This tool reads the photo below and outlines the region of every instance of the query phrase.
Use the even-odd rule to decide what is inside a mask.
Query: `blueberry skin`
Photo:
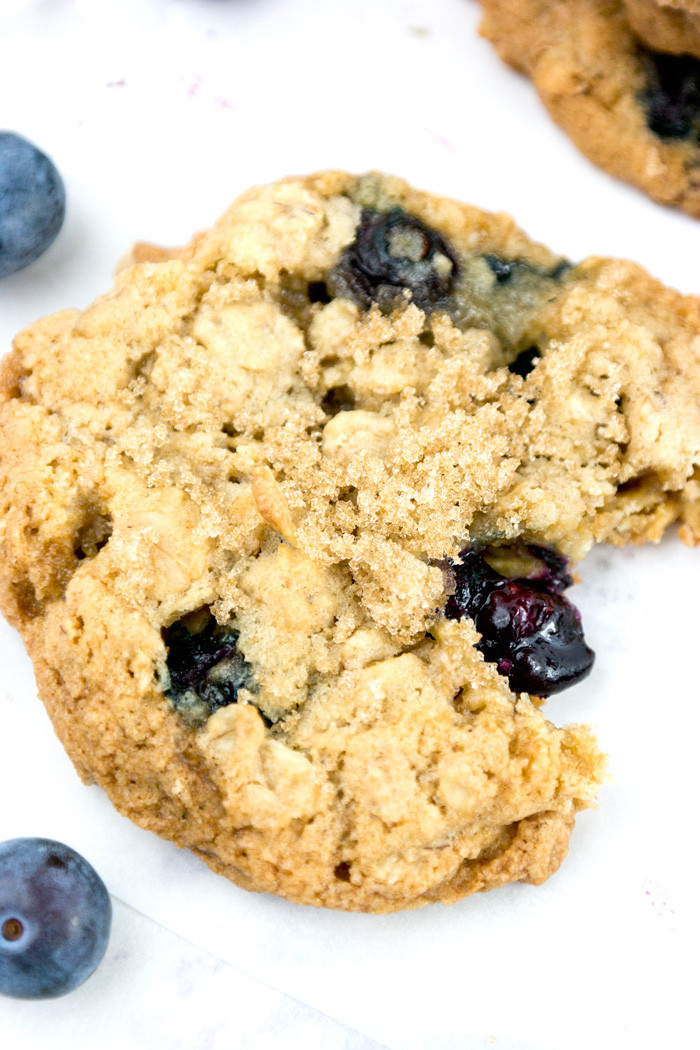
[[[40,256],[52,244],[64,222],[66,198],[64,184],[53,162],[27,140],[13,133],[2,131],[0,135],[0,277],[8,276],[24,268]]]
[[[503,576],[490,566],[478,551],[467,548],[460,553],[459,562],[452,565],[454,592],[447,599],[444,612],[448,619],[471,618],[482,637],[477,646],[487,660],[496,663],[501,674],[507,677],[512,690],[542,697],[553,695],[581,680],[589,674],[594,662],[594,653],[585,642],[579,611],[560,593],[573,583],[566,560],[554,550],[531,544],[529,550],[543,563],[538,575],[511,579]]]
[[[583,636],[578,610],[562,595],[540,590],[524,581],[510,580],[503,586],[493,590],[475,617],[475,626],[482,636],[480,647],[486,659],[495,661],[501,673],[507,676],[512,690],[539,696],[549,696],[559,692],[584,678],[592,668],[594,657]]]
[[[404,292],[408,292],[413,303],[426,312],[444,306],[457,273],[456,257],[440,234],[417,218],[398,208],[382,213],[364,207],[356,232],[355,240],[343,251],[337,264],[328,276],[328,287],[334,296],[348,297],[366,310],[375,302],[383,312],[389,312],[404,300]]]
[[[112,911],[110,898],[104,883],[89,863],[77,852],[62,843],[42,838],[19,838],[0,843],[0,994],[16,998],[39,999],[59,997],[75,989],[91,975],[103,957],[109,940]]]

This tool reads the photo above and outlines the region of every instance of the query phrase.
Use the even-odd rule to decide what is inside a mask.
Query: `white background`
[[[541,889],[517,885],[453,905],[386,917],[330,913],[244,893],[211,873],[192,857],[123,821],[98,790],[80,785],[37,700],[30,667],[16,634],[0,622],[0,839],[35,834],[63,839],[95,863],[115,899],[114,935],[104,964],[83,988],[58,1002],[28,1003],[0,998],[0,1043],[9,1048],[129,1048],[285,1050],[576,1050],[691,1046],[695,1037],[699,922],[696,849],[698,707],[698,556],[669,535],[659,547],[617,551],[601,547],[585,561],[575,596],[598,660],[591,678],[547,705],[554,722],[592,722],[609,757],[613,780],[603,789],[598,810],[580,815],[566,865]],[[328,167],[388,170],[424,188],[513,214],[530,235],[575,260],[591,253],[629,256],[683,291],[700,293],[698,221],[662,208],[592,167],[551,123],[527,82],[502,65],[477,33],[478,7],[471,0],[0,0],[0,127],[24,134],[52,156],[67,183],[68,209],[64,230],[48,253],[28,269],[0,283],[0,345],[7,349],[17,329],[53,309],[85,305],[109,286],[114,263],[135,238],[176,245],[212,222],[236,194],[254,183]]]

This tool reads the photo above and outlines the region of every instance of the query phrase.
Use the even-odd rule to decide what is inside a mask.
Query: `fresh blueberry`
[[[411,301],[427,312],[444,304],[457,272],[456,260],[443,237],[418,219],[397,208],[383,213],[365,208],[362,212],[355,239],[344,251],[328,278],[328,287],[334,295],[349,297],[365,310],[375,302],[383,310],[389,311],[402,301],[407,290],[410,294]]]
[[[479,647],[486,659],[497,663],[500,672],[508,678],[512,690],[539,696],[550,696],[584,678],[591,670],[595,655],[585,642],[579,612],[560,592],[573,582],[562,556],[545,548],[532,546],[530,550],[542,563],[542,570],[532,577],[509,579],[490,566],[479,552],[467,548],[452,566],[454,589],[445,606],[445,615],[449,618],[471,617],[481,636]]]
[[[687,55],[674,55],[644,50],[642,57],[647,83],[641,98],[648,126],[652,132],[662,138],[674,140],[689,140],[700,144],[700,59]]]
[[[65,844],[42,838],[19,838],[0,843],[0,993],[17,998],[37,999],[58,997],[76,988],[90,976],[103,958],[109,939],[112,909],[109,895],[103,882],[89,863],[79,854]]]
[[[202,726],[211,713],[222,707],[237,702],[239,690],[244,687],[250,689],[253,685],[251,668],[236,645],[240,633],[227,625],[221,625],[208,613],[190,615],[185,621],[179,621],[164,631],[164,639],[168,650],[167,663],[170,679],[166,694],[187,724],[193,727]]]
[[[51,160],[27,140],[13,133],[0,131],[0,278],[22,269],[39,257],[55,239],[63,223],[65,212],[65,189],[59,173]]]

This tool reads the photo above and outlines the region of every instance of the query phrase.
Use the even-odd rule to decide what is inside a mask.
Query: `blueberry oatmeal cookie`
[[[606,765],[591,732],[579,724],[557,729],[542,713],[542,698],[581,680],[594,662],[579,615],[564,593],[573,581],[570,568],[596,542],[654,541],[676,520],[689,544],[700,540],[700,301],[669,292],[632,263],[593,258],[575,267],[527,238],[509,218],[421,193],[392,177],[331,172],[253,190],[239,199],[212,229],[169,257],[142,246],[111,292],[82,312],[67,309],[21,332],[3,366],[0,416],[2,609],[25,639],[52,723],[83,779],[100,785],[124,815],[194,852],[238,885],[317,905],[382,912],[460,897],[517,880],[540,883],[556,870],[566,852],[576,812],[595,803]]]
[[[482,0],[483,14],[480,32],[493,43],[502,59],[532,79],[537,92],[553,118],[590,160],[612,175],[633,184],[660,203],[677,207],[696,217],[700,217],[700,58],[692,54],[670,54],[647,45],[633,32],[622,0]]]

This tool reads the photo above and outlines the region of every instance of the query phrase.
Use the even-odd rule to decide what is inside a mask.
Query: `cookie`
[[[696,217],[700,215],[700,59],[689,55],[671,55],[647,47],[632,31],[621,0],[484,0],[480,32],[494,44],[501,58],[530,78],[550,114],[588,159],[612,175],[635,185],[657,202],[679,208]]]
[[[0,418],[0,602],[32,656],[41,698],[80,776],[104,789],[120,813],[195,853],[240,886],[315,905],[380,912],[455,899],[516,880],[539,884],[557,869],[566,852],[576,812],[595,803],[606,761],[586,726],[557,727],[543,714],[543,698],[596,673],[579,615],[567,596],[573,565],[599,540],[617,544],[655,540],[676,520],[689,544],[700,541],[700,301],[667,290],[632,263],[593,258],[575,266],[527,238],[509,218],[413,190],[395,177],[330,172],[252,190],[185,249],[170,253],[138,247],[138,262],[120,271],[113,290],[84,311],[61,311],[21,332],[2,367]]]
[[[674,0],[670,3],[665,0],[623,0],[627,19],[634,33],[651,48],[662,51],[680,55],[685,54],[700,58],[700,4],[695,0]]]

